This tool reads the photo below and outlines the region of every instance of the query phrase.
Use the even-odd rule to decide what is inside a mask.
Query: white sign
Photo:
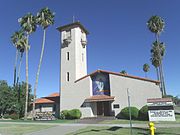
[[[149,117],[149,121],[175,121],[175,119],[174,110],[150,110],[148,111]]]
[[[148,99],[147,101],[148,109],[149,121],[175,121],[175,116],[173,104],[172,99],[168,98],[160,98],[156,99]]]

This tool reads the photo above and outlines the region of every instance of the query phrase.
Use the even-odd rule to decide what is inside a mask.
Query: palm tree
[[[159,37],[161,33],[164,29],[165,23],[163,19],[161,17],[157,16],[153,16],[148,20],[147,25],[149,29],[152,33],[155,33],[156,41],[154,42],[157,42],[157,46],[156,51],[157,53],[153,56],[155,57],[151,58],[151,61],[158,63],[159,63],[158,67],[156,68],[160,68],[157,71],[159,70],[159,77],[161,84],[161,89],[163,93],[163,95],[166,95],[165,85],[163,72],[162,65],[162,61],[163,57],[162,53],[161,55],[162,51],[160,47]]]
[[[143,65],[143,71],[145,72],[145,76],[147,79],[147,72],[149,71],[150,67],[147,63]]]
[[[48,27],[49,26],[54,24],[54,15],[53,11],[52,13],[50,9],[46,7],[46,8],[41,9],[37,14],[37,18],[36,20],[37,24],[41,26],[43,29],[43,39],[42,44],[41,53],[39,61],[38,70],[37,69],[36,79],[34,87],[34,92],[33,107],[33,120],[35,117],[35,108],[36,92],[38,84],[39,74],[40,74],[40,70],[42,63],[43,56],[45,43],[46,35],[46,31]]]
[[[29,91],[28,93],[29,88],[27,87],[29,87],[28,82],[28,52],[30,47],[29,44],[29,35],[34,32],[36,31],[36,18],[30,13],[27,14],[18,20],[21,26],[23,31],[26,32],[26,38],[25,43],[26,43],[25,47],[26,57],[26,95],[25,110],[25,115],[24,119],[27,120],[27,113],[28,103],[28,99]]]
[[[21,67],[23,54],[25,46],[25,40],[26,38],[24,32],[21,30],[16,32],[11,36],[11,39],[16,48],[16,61],[15,68],[14,72],[15,70],[14,77],[14,87],[15,89],[17,85],[18,87],[18,84],[20,76]],[[16,80],[16,66],[18,58],[19,57],[17,57],[20,52],[20,61],[18,69],[17,79],[17,83]],[[19,95],[18,93],[18,103],[20,99],[20,87],[18,90]]]
[[[16,48],[16,54],[14,68],[14,87],[16,83],[16,68],[18,59],[18,55],[22,47],[21,41],[24,35],[23,31],[21,30],[19,31],[14,32],[12,36],[11,35],[11,40],[13,44]]]
[[[123,70],[119,73],[126,75],[127,75],[127,74],[126,70]]]
[[[18,75],[17,73],[18,77],[17,75],[17,80],[16,84],[18,84],[20,79],[20,74],[22,62],[23,55],[25,48],[25,44],[23,47],[22,45],[22,49],[21,47],[19,54],[20,52],[20,61],[18,71]]]
[[[165,46],[163,42],[159,42],[155,41],[154,43],[153,41],[151,52],[151,59],[152,65],[156,68],[158,79],[159,81],[160,79],[161,84],[160,82],[161,89],[163,93],[164,96],[166,94],[166,91],[164,91],[165,89],[164,78],[162,64],[162,58],[164,57],[165,53]]]

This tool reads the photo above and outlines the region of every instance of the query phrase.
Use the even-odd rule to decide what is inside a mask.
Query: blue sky
[[[59,92],[60,60],[60,35],[56,28],[63,25],[68,24],[72,22],[72,16],[75,16],[76,20],[78,20],[89,30],[90,34],[88,37],[88,45],[87,49],[88,53],[88,73],[95,71],[93,70],[102,69],[117,72],[125,70],[131,75],[144,77],[144,73],[142,67],[145,62],[150,64],[150,52],[151,44],[155,38],[153,34],[147,29],[146,22],[153,15],[159,15],[164,19],[166,24],[165,29],[160,38],[161,41],[165,42],[166,46],[166,54],[164,58],[164,69],[166,85],[168,94],[179,95],[180,91],[179,79],[180,77],[180,37],[180,7],[179,9],[180,1],[176,0],[171,1],[169,0],[132,0],[76,0],[33,0],[29,1],[21,0],[16,1],[12,0],[8,0],[0,2],[0,18],[1,16],[0,26],[0,80],[7,80],[10,85],[12,85],[13,79],[13,68],[15,57],[15,49],[12,45],[10,38],[13,32],[20,28],[17,20],[28,12],[32,12],[34,15],[42,8],[47,6],[56,13],[54,25],[48,28],[47,37],[43,62],[40,74],[39,83],[37,93],[38,97],[45,96],[53,92]],[[31,35],[30,40],[31,48],[29,54],[29,82],[34,86],[36,72],[39,59],[43,32],[41,28],[38,28],[36,32]],[[152,65],[148,77],[152,79],[156,79],[156,73],[154,68]],[[24,56],[22,69],[21,80],[25,80],[25,58]]]

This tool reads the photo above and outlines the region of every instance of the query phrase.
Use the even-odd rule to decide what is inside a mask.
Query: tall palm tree
[[[19,79],[20,77],[20,73],[22,61],[22,58],[25,46],[25,42],[24,42],[26,38],[24,32],[21,30],[16,32],[11,36],[11,39],[16,48],[16,61],[15,68],[14,72],[15,70],[14,77],[14,88],[17,88],[16,86],[18,86]],[[17,57],[20,52],[20,61],[18,69],[17,79],[17,83],[16,80],[16,66],[18,58],[19,57]],[[20,101],[20,88],[18,88],[18,92],[19,93],[18,96],[18,101]]]
[[[50,9],[46,7],[46,8],[41,9],[37,14],[36,21],[38,25],[42,27],[43,31],[43,38],[41,52],[39,62],[38,69],[36,75],[36,79],[34,87],[34,92],[33,107],[33,120],[35,117],[35,106],[36,94],[38,83],[39,76],[40,72],[40,67],[41,69],[42,62],[44,51],[46,36],[46,31],[49,26],[54,24],[54,14]]]
[[[18,20],[22,28],[22,30],[26,32],[26,38],[25,42],[26,44],[25,48],[26,56],[26,95],[25,110],[25,115],[24,119],[27,120],[27,116],[28,102],[29,89],[28,80],[28,52],[30,47],[29,42],[29,35],[34,32],[36,31],[36,17],[34,16],[30,13],[27,14]]]
[[[150,67],[146,62],[143,66],[143,71],[145,72],[145,76],[147,79],[147,72],[149,71]]]
[[[151,52],[151,60],[152,64],[156,69],[157,70],[158,80],[160,80],[161,83],[160,84],[163,95],[165,95],[166,94],[164,80],[163,70],[162,65],[162,61],[165,54],[165,46],[163,42],[159,42],[155,41],[154,43],[153,41]]]
[[[161,84],[161,90],[163,91],[163,95],[165,95],[166,94],[165,85],[162,66],[162,61],[163,57],[161,53],[162,52],[160,46],[159,37],[162,31],[164,30],[165,24],[164,20],[161,17],[157,16],[153,16],[148,20],[147,25],[150,31],[155,34],[156,40],[157,44],[158,42],[157,49],[157,53],[156,58],[157,56],[156,60],[158,60],[159,65],[158,67],[160,72],[159,73],[159,77]],[[154,57],[153,59],[155,59]],[[152,62],[152,59],[151,60]]]
[[[16,69],[18,58],[19,51],[21,50],[22,46],[21,41],[24,35],[23,31],[22,30],[14,32],[12,36],[11,35],[11,40],[13,44],[16,48],[16,54],[14,68],[14,87],[16,83]]]
[[[21,48],[19,54],[20,52],[20,61],[18,71],[17,77],[17,81],[16,84],[18,84],[20,79],[20,74],[22,62],[23,55],[25,48],[25,46],[21,46],[23,47]]]

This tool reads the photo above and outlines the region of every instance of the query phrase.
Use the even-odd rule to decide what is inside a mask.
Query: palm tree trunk
[[[29,41],[28,43],[29,37],[28,33],[27,35],[27,44],[25,48],[26,50],[26,95],[25,108],[25,113],[24,120],[27,120],[27,116],[28,104],[28,99],[29,91],[29,87],[28,84],[29,86],[28,81],[28,51],[29,47],[28,49]]]
[[[17,81],[16,84],[18,84],[20,78],[20,74],[22,62],[23,53],[21,51],[20,61],[18,71]]]
[[[156,67],[157,79],[159,81],[160,81],[159,77],[160,79],[159,75],[159,72],[158,67]]]
[[[162,94],[163,97],[164,95],[164,93],[162,81],[162,71],[160,67],[159,68],[159,73],[160,83],[160,87]]]
[[[166,95],[166,91],[165,82],[163,69],[163,66],[162,61],[160,66],[162,71],[162,81],[163,87],[164,93],[163,91],[164,95]]]
[[[41,66],[44,52],[45,41],[46,35],[46,29],[44,29],[43,38],[42,46],[41,51],[40,60],[39,61],[38,70],[36,75],[36,79],[34,87],[34,92],[33,107],[33,121],[35,117],[35,108],[36,94],[38,83],[38,82],[40,71]]]
[[[21,67],[22,63],[23,52],[21,52],[20,61],[18,71],[17,81],[16,84],[18,87],[18,104],[20,100],[20,86],[19,82],[20,76]],[[19,85],[18,85],[18,84],[19,84]]]
[[[165,93],[164,92],[163,82],[162,78],[163,80],[162,75],[162,68],[161,70],[162,59],[160,49],[159,43],[158,46],[158,50],[160,59],[159,63],[160,61],[159,72],[160,84],[160,88],[162,92],[163,97]],[[156,40],[158,44],[159,41],[159,33],[156,33],[158,34],[154,34],[156,35]]]
[[[16,83],[16,68],[18,57],[18,49],[16,47],[16,54],[14,67],[14,85],[13,83],[14,87]]]
[[[147,78],[147,72],[145,72],[145,78]]]

